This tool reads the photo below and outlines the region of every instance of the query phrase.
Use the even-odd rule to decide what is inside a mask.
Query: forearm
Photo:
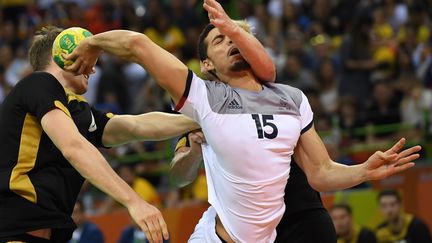
[[[276,69],[274,64],[271,58],[263,46],[253,35],[239,27],[229,36],[231,40],[236,44],[239,49],[241,54],[249,64],[257,77],[264,81],[274,81],[276,77]]]
[[[191,150],[187,150],[189,151],[177,152],[175,155],[171,163],[169,177],[172,182],[179,187],[183,187],[191,183],[197,177],[200,164],[201,164],[202,158],[200,155],[194,154]]]
[[[105,146],[116,146],[135,141],[144,141],[148,140],[153,141],[165,140],[199,128],[199,125],[184,115],[164,113],[162,112],[152,112],[139,115],[118,115],[113,117],[107,124],[104,130],[102,139]]]
[[[183,115],[177,114],[172,114],[160,112],[151,112],[146,114],[136,116],[135,119],[136,119],[135,124],[137,124],[136,129],[133,133],[135,134],[137,140],[163,140],[178,136],[187,132],[198,129],[200,128],[198,124],[191,119]]]
[[[311,175],[308,175],[308,179],[312,187],[317,190],[322,192],[327,191],[346,189],[357,185],[367,180],[364,165],[357,165],[349,166],[335,162],[331,160],[321,166],[316,172]]]
[[[136,32],[125,30],[115,30],[98,34],[89,39],[89,43],[93,48],[97,48],[129,61],[137,63],[144,67],[157,82],[160,85],[170,93],[176,103],[184,92],[186,80],[188,73],[188,68],[183,63],[170,53],[157,45],[149,39],[146,35]]]
[[[97,48],[101,50],[114,55],[122,58],[128,61],[135,62],[137,61],[136,53],[134,53],[132,47],[131,49],[133,39],[138,35],[142,35],[140,33],[132,31],[124,30],[114,30],[112,31],[105,32],[92,36],[89,40],[89,45],[93,48]]]
[[[137,195],[130,187],[130,186],[117,175],[97,149],[88,143],[82,143],[71,147],[64,151],[63,153],[66,158],[71,164],[81,175],[98,188],[126,207],[138,199]]]

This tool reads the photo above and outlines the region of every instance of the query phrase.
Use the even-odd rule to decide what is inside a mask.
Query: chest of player
[[[260,114],[256,113],[250,114],[222,114],[212,113],[207,116],[202,123],[202,127],[206,136],[207,141],[217,153],[225,155],[228,157],[245,157],[249,155],[253,155],[257,158],[259,154],[270,156],[275,156],[287,158],[291,155],[295,147],[301,132],[301,121],[299,116],[291,114]]]

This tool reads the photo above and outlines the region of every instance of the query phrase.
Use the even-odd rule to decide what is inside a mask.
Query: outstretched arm
[[[160,112],[151,112],[146,114],[136,115],[117,115],[110,119],[105,127],[102,139],[105,146],[117,146],[128,142],[141,140],[163,140],[181,135],[185,132],[194,130],[199,128],[198,124],[186,116],[178,114],[172,114]]]
[[[379,180],[403,171],[415,165],[412,161],[420,157],[417,153],[422,148],[419,146],[415,146],[399,152],[405,146],[405,138],[400,140],[390,149],[384,152],[378,151],[373,154],[367,161],[362,164],[352,166],[348,166],[335,162],[330,158],[326,149],[320,138],[313,127],[303,134],[302,134],[295,149],[294,156],[296,161],[302,168],[305,172],[312,187],[319,191],[337,190],[352,187],[366,181],[373,180]]]
[[[173,182],[179,187],[183,187],[189,184],[196,179],[200,165],[202,161],[201,143],[203,143],[204,139],[202,132],[196,131],[197,132],[192,132],[182,138],[177,145],[175,155],[170,165],[170,174],[169,172],[170,180]],[[186,140],[190,141],[188,147]],[[184,139],[186,141],[181,141]]]
[[[154,43],[145,35],[137,32],[125,30],[114,30],[94,35],[83,40],[70,55],[65,57],[70,60],[76,59],[72,65],[65,67],[66,70],[79,74],[90,74],[95,63],[101,52],[104,51],[124,59],[128,61],[138,63],[152,75],[159,85],[169,92],[176,104],[184,92],[186,85],[186,81],[188,73],[188,68],[179,60],[176,57]]]
[[[163,219],[162,215],[158,209],[142,200],[112,169],[104,158],[96,148],[81,135],[70,117],[69,117],[62,111],[58,109],[53,109],[44,115],[41,120],[41,124],[43,129],[63,155],[79,173],[97,187],[128,208],[129,212],[134,220],[145,233],[151,242],[162,242],[162,234],[165,239],[169,238],[166,224]]]
[[[221,5],[216,0],[204,0],[203,6],[207,11],[210,22],[223,34],[227,36],[235,43],[244,59],[249,63],[254,73],[260,80],[265,81],[274,82],[276,77],[276,68],[271,58],[261,43],[250,33],[249,33],[242,28],[226,14]]]

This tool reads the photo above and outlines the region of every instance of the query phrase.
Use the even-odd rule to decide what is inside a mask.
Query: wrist
[[[135,205],[141,200],[139,196],[131,189],[131,191],[127,196],[123,204],[125,207],[129,209]]]
[[[358,172],[360,183],[362,183],[370,180],[370,176],[368,172],[368,161],[365,162],[359,165],[360,166],[359,173]]]

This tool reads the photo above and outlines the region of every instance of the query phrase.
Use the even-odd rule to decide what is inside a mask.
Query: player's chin
[[[248,62],[245,61],[247,60],[242,59],[238,59],[240,60],[237,60],[231,65],[230,70],[235,72],[236,71],[245,71],[250,69],[251,68]]]
[[[88,87],[87,83],[82,83],[76,90],[76,94],[81,95],[87,92]]]

